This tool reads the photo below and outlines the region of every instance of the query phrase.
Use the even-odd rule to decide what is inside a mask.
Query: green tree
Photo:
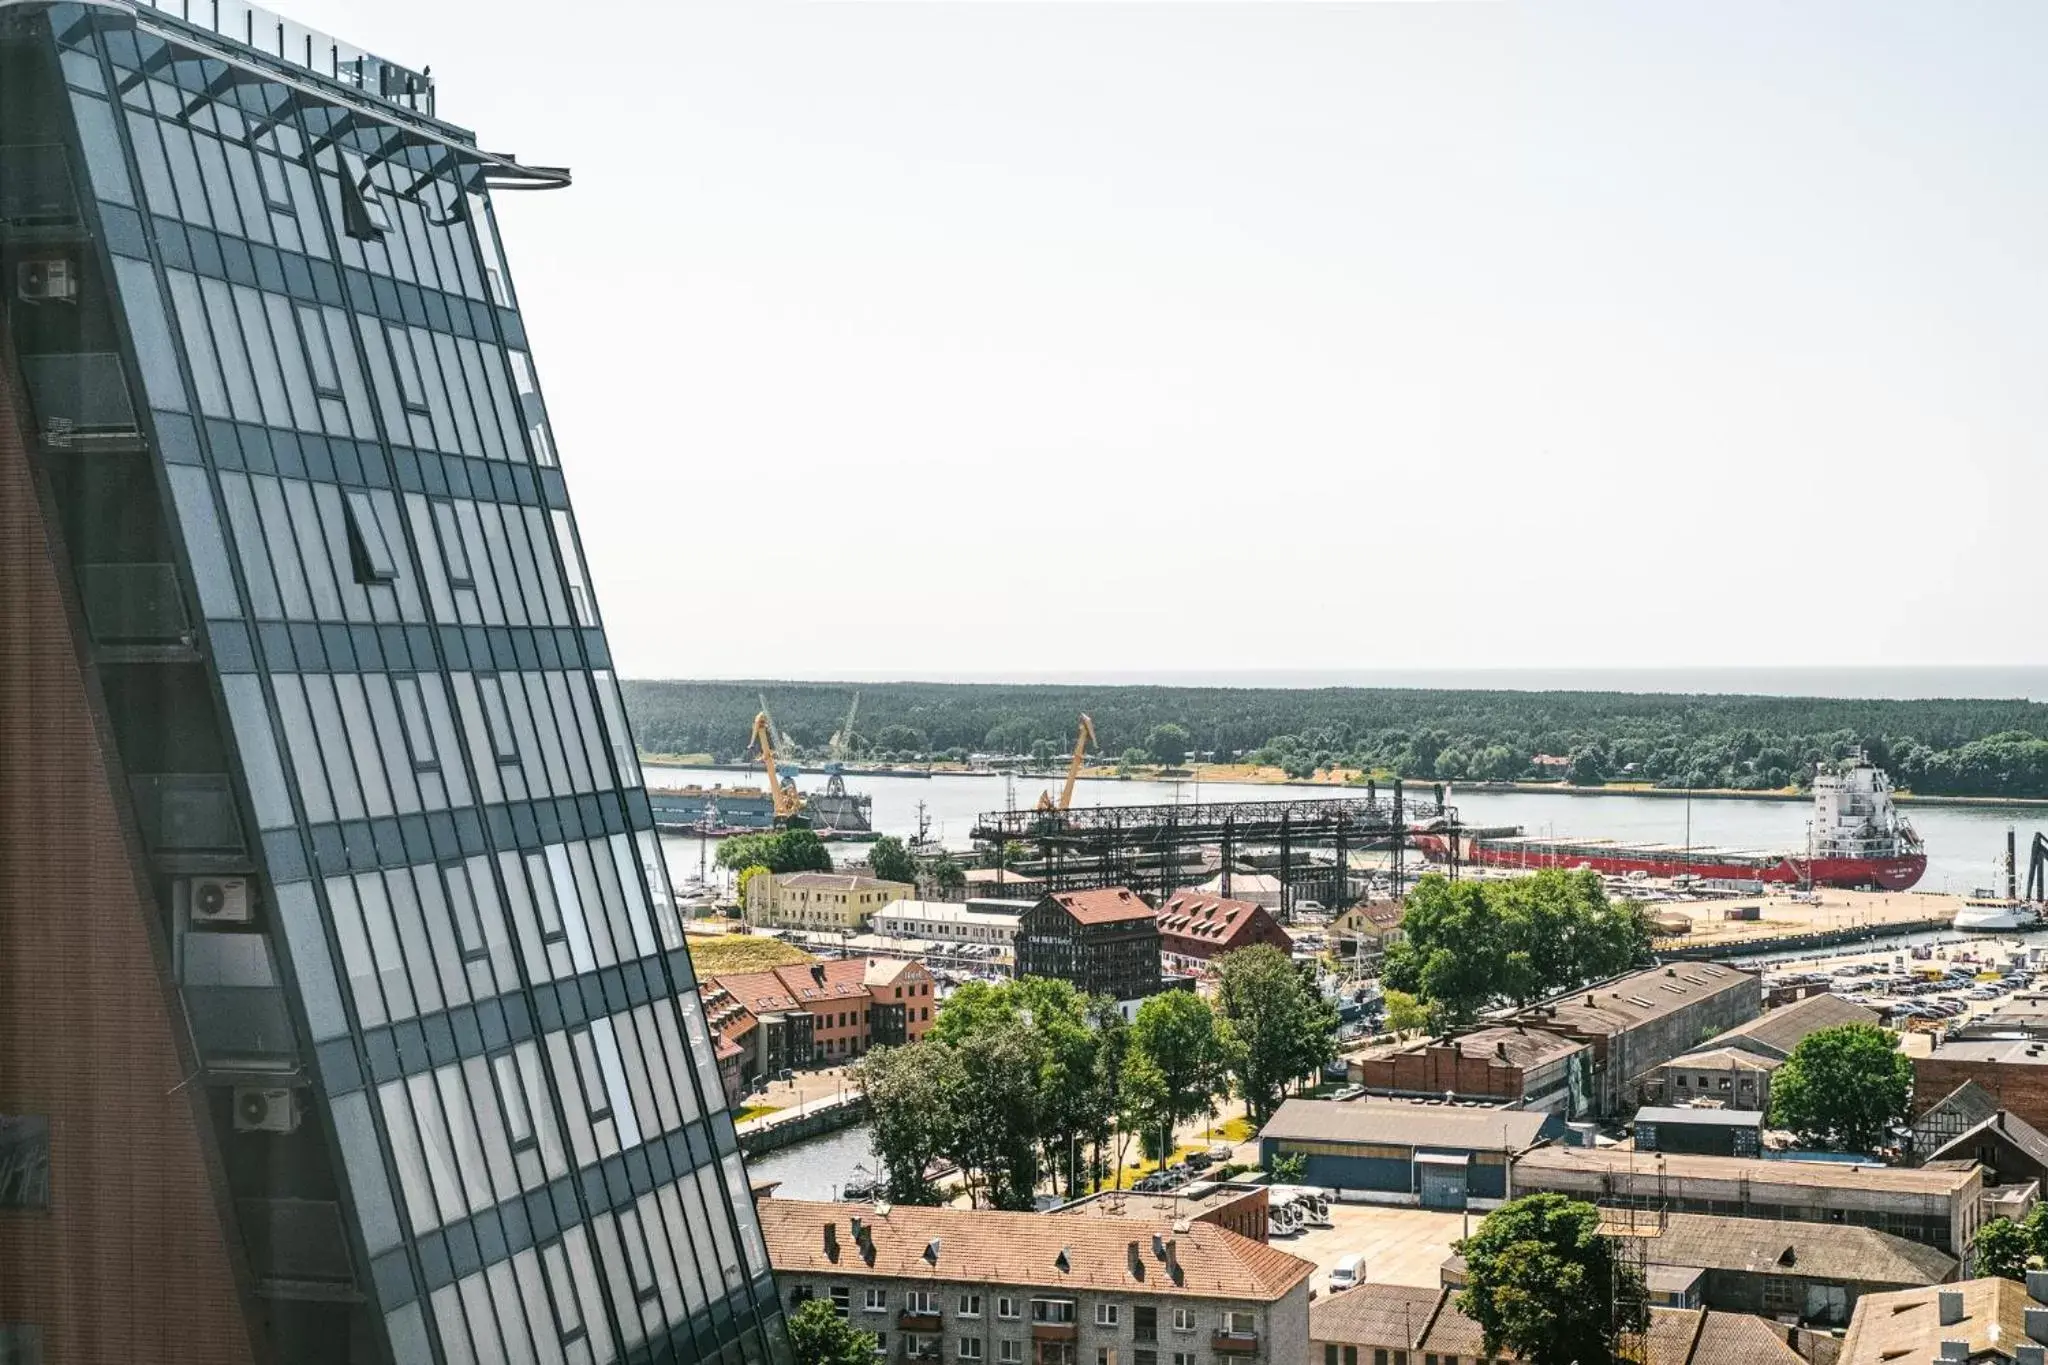
[[[937,1205],[943,1202],[925,1174],[933,1162],[956,1146],[954,1105],[967,1084],[954,1050],[928,1039],[898,1047],[874,1049],[852,1073],[869,1100],[872,1138],[890,1200],[907,1205]]]
[[[1383,969],[1384,985],[1427,1001],[1442,1022],[1457,1023],[1469,1019],[1500,995],[1507,973],[1507,942],[1501,914],[1488,896],[1488,884],[1476,881],[1452,882],[1436,873],[1423,877],[1410,895],[1402,922],[1403,938],[1389,949]]]
[[[1292,1152],[1276,1154],[1270,1163],[1269,1175],[1273,1184],[1280,1185],[1300,1184],[1305,1177],[1307,1157],[1304,1153]]]
[[[740,871],[736,879],[737,895],[741,904],[745,905],[749,885],[757,876],[769,873],[769,869],[764,865],[756,863],[745,867]]]
[[[917,870],[916,862],[901,839],[895,836],[882,836],[870,846],[868,861],[873,875],[881,879],[905,883],[915,883]]]
[[[889,724],[878,729],[873,736],[873,744],[880,750],[902,754],[915,755],[926,753],[929,747],[929,740],[925,732],[903,724]]]
[[[1603,747],[1596,742],[1578,747],[1570,755],[1570,765],[1568,771],[1568,781],[1575,785],[1597,786],[1606,783],[1608,768],[1608,757]]]
[[[950,1141],[945,1152],[958,1166],[971,1195],[991,1208],[1028,1212],[1034,1208],[1038,1171],[1038,1128],[1039,1046],[1032,1032],[977,1032],[949,1050],[957,1055],[949,1074]]]
[[[1982,1278],[1994,1276],[2023,1281],[2030,1260],[2039,1254],[2034,1238],[2026,1226],[2004,1217],[1998,1217],[1985,1222],[1979,1229],[1975,1246],[1975,1273]]]
[[[1118,766],[1120,771],[1128,773],[1152,763],[1152,757],[1145,749],[1133,746],[1125,749],[1120,755]]]
[[[1157,1070],[1165,1095],[1154,1118],[1170,1149],[1172,1128],[1207,1111],[1228,1083],[1222,1046],[1211,1007],[1194,992],[1174,989],[1148,998],[1140,1004],[1132,1027],[1131,1052]]]
[[[1117,1129],[1115,1160],[1117,1171],[1117,1186],[1121,1189],[1124,1161],[1130,1140],[1139,1136],[1143,1148],[1156,1151],[1159,1137],[1171,1123],[1171,1098],[1166,1078],[1156,1062],[1147,1054],[1133,1045],[1127,1049],[1118,1088],[1116,1109]]]
[[[1611,1360],[1616,1325],[1642,1331],[1648,1324],[1647,1296],[1640,1273],[1615,1257],[1611,1242],[1598,1233],[1599,1213],[1595,1206],[1554,1193],[1537,1193],[1511,1201],[1487,1216],[1476,1233],[1453,1247],[1466,1260],[1467,1280],[1456,1306],[1481,1326],[1487,1355],[1513,1354],[1536,1365],[1590,1365]]]
[[[1610,901],[1597,874],[1553,869],[1505,880],[1452,882],[1436,873],[1423,877],[1408,898],[1403,941],[1390,948],[1383,974],[1387,986],[1427,1001],[1439,1023],[1462,1023],[1501,997],[1520,1003],[1620,973],[1647,958],[1651,933],[1639,905]]]
[[[1816,1031],[1800,1041],[1772,1078],[1770,1093],[1771,1122],[1817,1140],[1832,1141],[1852,1150],[1872,1151],[1886,1142],[1891,1128],[1905,1121],[1913,1077],[1911,1063],[1897,1048],[1897,1035],[1874,1024],[1848,1024]]]
[[[1417,1032],[1428,1026],[1428,1010],[1409,992],[1388,988],[1384,993],[1386,1027],[1398,1036]]]
[[[786,1319],[787,1333],[794,1365],[872,1365],[876,1353],[874,1333],[856,1328],[838,1315],[831,1300],[813,1298],[802,1303]]]
[[[1187,729],[1178,723],[1168,722],[1151,727],[1143,747],[1162,763],[1176,766],[1185,761],[1192,738]]]
[[[1219,982],[1216,1006],[1224,1055],[1253,1125],[1261,1127],[1279,1105],[1288,1084],[1318,1070],[1336,1056],[1335,1037],[1339,1022],[1335,1008],[1310,985],[1286,954],[1269,945],[1257,945],[1224,955],[1217,963]]]
[[[927,866],[934,885],[944,891],[958,890],[966,884],[966,870],[950,852],[940,852]]]
[[[736,836],[721,841],[715,860],[719,867],[739,869],[758,864],[779,875],[805,871],[831,871],[833,866],[829,850],[813,831],[801,828]]]

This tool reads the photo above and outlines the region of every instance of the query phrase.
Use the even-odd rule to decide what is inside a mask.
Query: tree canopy
[[[813,831],[801,827],[786,830],[733,836],[720,842],[715,861],[719,867],[739,869],[760,865],[777,875],[807,871],[831,871],[833,866],[829,850]]]
[[[2048,705],[2020,700],[1892,700],[1552,691],[1119,687],[1036,685],[890,683],[861,686],[861,720],[872,750],[921,756],[985,750],[1051,761],[1071,746],[1075,712],[1091,713],[1103,755],[1138,748],[1171,763],[1175,749],[1266,762],[1298,774],[1338,766],[1420,780],[1485,780],[1543,776],[1532,763],[1539,753],[1566,757],[1572,782],[1640,781],[1667,787],[1776,788],[1809,780],[1815,765],[1864,749],[1904,787],[1930,794],[2048,797]],[[741,760],[761,692],[770,693],[778,721],[798,739],[799,756],[824,757],[828,738],[842,723],[850,688],[832,683],[749,682],[628,682],[623,685],[638,742],[648,752],[707,753],[725,761]]]
[[[1641,1331],[1648,1323],[1647,1293],[1639,1271],[1616,1260],[1611,1242],[1600,1234],[1597,1207],[1556,1193],[1537,1193],[1513,1200],[1488,1215],[1473,1235],[1454,1244],[1467,1266],[1466,1286],[1456,1300],[1458,1309],[1481,1325],[1487,1355],[1513,1354],[1536,1365],[1588,1365],[1611,1360],[1617,1326]]]
[[[869,847],[868,861],[872,874],[877,878],[904,883],[916,883],[917,864],[901,838],[894,836],[882,836]]]
[[[1286,955],[1270,945],[1257,945],[1226,954],[1218,962],[1217,1010],[1223,1056],[1254,1126],[1262,1126],[1277,1108],[1288,1084],[1317,1071],[1336,1056],[1337,1013]]]
[[[1412,995],[1428,1004],[1438,1023],[1462,1023],[1499,999],[1522,1003],[1620,973],[1646,959],[1651,935],[1638,905],[1610,902],[1598,874],[1550,869],[1512,879],[1451,881],[1437,873],[1423,877],[1408,898],[1401,938],[1388,952],[1382,976],[1387,988]]]
[[[873,1333],[859,1329],[838,1315],[831,1300],[814,1298],[803,1303],[787,1316],[786,1324],[793,1365],[871,1365],[875,1357],[875,1338]]]
[[[1906,1121],[1913,1077],[1911,1062],[1898,1050],[1896,1034],[1872,1024],[1848,1024],[1816,1031],[1799,1042],[1772,1078],[1770,1092],[1771,1122],[1815,1140],[1836,1143],[1853,1150],[1872,1151],[1886,1143],[1892,1128]]]
[[[1211,1006],[1192,992],[1176,990],[1152,996],[1140,1003],[1131,1028],[1131,1057],[1126,1069],[1135,1068],[1138,1092],[1154,1097],[1155,1107],[1141,1130],[1149,1142],[1187,1120],[1208,1112],[1228,1083],[1225,1051]]]

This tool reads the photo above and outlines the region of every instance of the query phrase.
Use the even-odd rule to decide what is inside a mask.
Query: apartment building
[[[707,1015],[720,1036],[741,1049],[740,1076],[745,1083],[791,1066],[834,1065],[863,1056],[874,1046],[896,1045],[921,1039],[931,1026],[937,1004],[933,977],[920,962],[877,957],[856,957],[781,967],[761,972],[719,974],[701,985]]]
[[[849,1321],[875,1335],[877,1354],[891,1360],[1030,1365],[1203,1365],[1256,1360],[1298,1365],[1307,1359],[1311,1263],[1208,1222],[1172,1222],[765,1199],[756,1205],[785,1304],[825,1298]]]
[[[851,874],[807,872],[786,874],[758,873],[746,886],[745,917],[749,925],[759,928],[780,928],[851,934],[864,932],[872,915],[891,903],[913,896],[916,889],[910,884]]]

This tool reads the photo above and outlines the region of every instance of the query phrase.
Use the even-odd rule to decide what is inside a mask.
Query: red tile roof
[[[1258,942],[1267,942],[1276,947],[1291,941],[1269,914],[1253,902],[1225,898],[1199,891],[1182,891],[1163,904],[1156,914],[1167,951],[1177,951],[1173,940],[1183,940],[1203,956],[1217,954]]]
[[[1093,890],[1054,893],[1050,898],[1063,907],[1073,919],[1084,924],[1099,924],[1153,917],[1154,912],[1141,898],[1127,888],[1113,887]]]
[[[875,1206],[769,1198],[756,1203],[771,1262],[777,1273],[984,1283],[1036,1289],[1072,1289],[1270,1302],[1283,1298],[1312,1274],[1312,1263],[1209,1222],[1194,1222],[1181,1232],[1168,1222],[1048,1217],[1044,1214],[897,1206],[882,1214]],[[866,1260],[856,1244],[850,1220],[857,1217],[872,1231],[873,1259]],[[1154,1245],[1153,1236],[1172,1244],[1178,1283]],[[837,1255],[829,1251],[824,1229],[833,1224]]]

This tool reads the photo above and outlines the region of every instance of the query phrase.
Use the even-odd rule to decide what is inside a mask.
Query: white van
[[[1366,1258],[1361,1254],[1353,1253],[1340,1257],[1328,1275],[1328,1288],[1333,1293],[1363,1283],[1366,1275]]]

